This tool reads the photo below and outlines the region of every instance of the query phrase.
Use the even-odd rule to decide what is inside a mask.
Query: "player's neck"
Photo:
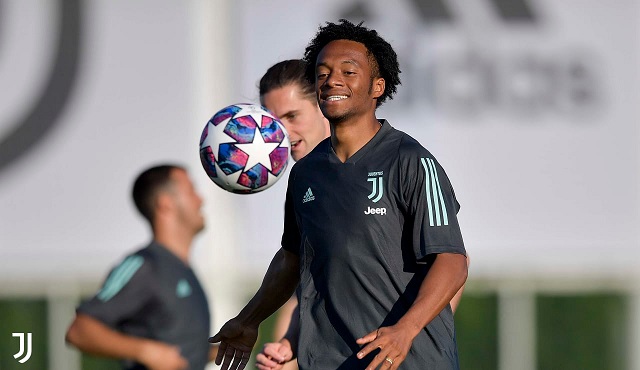
[[[332,124],[331,142],[334,151],[340,160],[344,162],[369,142],[376,134],[380,129],[380,124],[374,116],[366,119],[355,121],[347,121],[336,124]]]
[[[179,258],[188,266],[189,264],[190,247],[194,236],[187,232],[183,229],[179,230],[169,227],[156,227],[154,230],[154,239]]]

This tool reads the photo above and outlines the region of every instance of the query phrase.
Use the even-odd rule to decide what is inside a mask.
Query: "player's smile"
[[[300,150],[302,142],[302,139],[297,139],[299,140],[291,140],[290,143],[291,146],[290,149],[292,153],[296,153]],[[295,158],[299,157],[297,155],[293,157]]]
[[[333,92],[335,93],[329,93],[321,95],[319,101],[319,106],[325,108],[329,106],[342,103],[349,98],[349,96],[343,93],[337,93]]]

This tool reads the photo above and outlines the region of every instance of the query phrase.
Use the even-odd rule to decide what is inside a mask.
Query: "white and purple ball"
[[[200,141],[200,157],[203,168],[212,181],[225,190],[235,193],[253,193],[262,191],[270,187],[278,181],[285,172],[288,163],[290,147],[288,135],[282,123],[271,113],[261,106],[252,104],[234,104],[221,109],[208,121],[203,130]]]

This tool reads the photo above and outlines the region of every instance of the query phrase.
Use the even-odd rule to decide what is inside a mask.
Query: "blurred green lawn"
[[[536,295],[537,344],[537,369],[543,370],[566,369],[595,370],[623,370],[627,368],[627,326],[628,320],[627,299],[623,294],[601,293],[597,294]],[[0,370],[48,370],[47,323],[47,302],[43,299],[6,299],[0,300]],[[461,369],[480,370],[494,370],[498,368],[498,299],[496,293],[475,293],[469,289],[465,293],[455,317],[456,331]],[[26,363],[20,364],[12,356],[19,351],[19,339],[11,336],[15,332],[33,332],[32,356]],[[82,355],[82,370],[120,370],[118,361]],[[254,354],[268,341],[273,341],[272,335],[276,314],[261,324],[259,340],[254,350]],[[251,362],[248,368],[254,368]]]

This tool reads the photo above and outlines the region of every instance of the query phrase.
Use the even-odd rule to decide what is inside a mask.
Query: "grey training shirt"
[[[290,175],[285,208],[285,228],[282,241],[283,248],[300,255],[301,268],[300,287],[300,337],[298,357],[300,368],[304,370],[362,369],[370,362],[372,355],[360,361],[355,356],[361,346],[356,344],[356,339],[380,327],[392,325],[405,314],[414,301],[436,253],[466,254],[456,214],[460,208],[447,175],[434,157],[413,138],[393,128],[385,121],[381,121],[382,127],[374,138],[344,163],[337,158],[327,138],[308,155],[295,164]],[[453,315],[448,305],[416,338],[401,369],[458,369],[458,364]]]
[[[111,271],[101,289],[95,296],[78,307],[77,312],[89,315],[110,327],[126,334],[160,341],[178,346],[182,355],[189,361],[189,370],[203,370],[208,362],[209,345],[207,341],[210,331],[210,320],[208,304],[203,290],[192,269],[176,256],[160,244],[153,241],[150,245],[130,255]],[[129,361],[123,361],[124,369],[145,369],[142,365]]]

